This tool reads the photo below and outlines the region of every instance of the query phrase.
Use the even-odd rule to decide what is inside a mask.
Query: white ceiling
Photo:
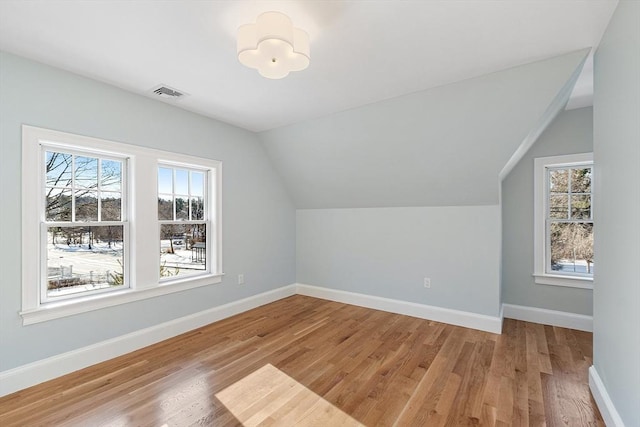
[[[164,84],[190,94],[176,103],[181,107],[254,131],[262,131],[478,76],[580,49],[597,45],[617,4],[616,0],[493,0],[443,1],[138,1],[25,1],[1,0],[0,5],[0,49],[62,68],[148,96],[155,85]],[[238,63],[235,50],[235,31],[241,24],[253,22],[258,14],[268,10],[282,11],[291,17],[295,26],[305,29],[311,37],[311,64],[307,70],[294,73],[281,80],[268,80]],[[578,104],[587,102],[592,87],[587,79],[576,85]]]

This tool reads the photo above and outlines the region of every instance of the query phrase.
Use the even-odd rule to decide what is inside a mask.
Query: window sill
[[[29,325],[110,307],[191,289],[221,282],[225,273],[203,276],[169,283],[142,289],[130,289],[68,300],[44,304],[34,309],[24,310],[19,313],[23,319],[23,325]]]
[[[537,274],[533,274],[535,283],[537,284],[577,288],[586,289],[593,289],[593,278],[589,277],[568,276],[562,275]]]

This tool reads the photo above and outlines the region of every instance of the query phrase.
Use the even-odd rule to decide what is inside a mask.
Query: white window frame
[[[48,227],[90,226],[104,226],[115,225],[123,227],[123,270],[125,284],[117,290],[129,288],[129,243],[130,239],[129,234],[127,176],[128,166],[128,156],[116,153],[85,149],[79,150],[77,146],[71,147],[67,145],[54,142],[41,140],[39,153],[41,165],[39,169],[41,179],[46,175],[44,155],[46,151],[53,151],[62,152],[76,156],[94,156],[102,160],[117,160],[122,162],[121,201],[121,221],[103,221],[99,219],[94,221],[73,221],[76,215],[74,202],[72,200],[72,218],[68,221],[46,221],[44,217],[45,203],[44,197],[45,193],[45,179],[40,180],[39,197],[37,209],[43,215],[40,219],[40,226],[41,230],[40,239],[43,243],[47,241],[47,231]],[[63,296],[49,296],[45,284],[47,273],[47,262],[40,262],[40,274],[38,279],[40,283],[40,301],[42,305],[55,301],[70,300],[77,298],[101,293],[114,292],[115,290],[107,288]],[[45,261],[47,255],[47,244],[40,245],[39,260]],[[75,170],[72,170],[72,181],[75,181]],[[100,205],[98,205],[98,215],[100,218]],[[99,192],[99,184],[96,192]]]
[[[202,158],[45,129],[22,125],[22,307],[21,314],[24,325],[32,324],[199,287],[220,283],[224,274],[222,268],[222,227],[221,214],[222,162],[215,160]],[[126,185],[122,192],[127,194],[128,202],[123,208],[123,217],[128,223],[129,244],[128,257],[129,284],[127,288],[61,300],[45,302],[41,300],[42,268],[42,238],[43,202],[42,192],[44,175],[40,166],[43,160],[41,144],[107,156],[115,154],[127,158]],[[211,233],[210,267],[206,273],[177,279],[167,282],[160,282],[159,231],[157,193],[157,172],[159,163],[169,163],[189,165],[208,171],[206,210],[211,213],[209,217]],[[34,254],[38,254],[37,269],[33,262]]]
[[[593,289],[593,277],[582,275],[560,274],[551,274],[547,272],[548,246],[546,217],[548,206],[548,193],[547,171],[552,168],[574,168],[582,166],[591,166],[593,175],[593,153],[582,153],[569,155],[535,158],[534,163],[534,270],[533,276],[536,284],[560,286],[589,289]]]

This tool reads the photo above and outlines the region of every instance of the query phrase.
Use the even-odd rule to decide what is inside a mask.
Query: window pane
[[[55,186],[70,187],[72,180],[72,155],[56,152],[50,152],[46,151],[46,186]]]
[[[160,274],[161,278],[178,277],[182,277],[190,275],[203,273],[207,269],[206,262],[206,224],[161,224],[160,233]]]
[[[49,227],[47,231],[47,296],[52,298],[124,285],[123,232],[123,226],[108,226],[103,227]]]
[[[549,191],[552,192],[561,193],[568,192],[568,171],[565,169],[560,169],[556,170],[549,170]]]
[[[120,192],[122,183],[122,162],[113,160],[102,160],[101,167],[101,190],[106,191],[115,191]]]
[[[66,189],[58,189],[48,188],[46,191],[46,198],[45,217],[47,221],[71,221],[72,217],[72,190]]]
[[[579,169],[571,169],[571,191],[574,193],[591,193],[591,168],[583,168]]]
[[[202,197],[199,197],[195,198],[191,198],[191,210],[192,220],[203,220],[204,218],[204,201]]]
[[[159,195],[158,200],[158,220],[173,220],[173,200],[172,196],[168,195]]]
[[[111,192],[101,192],[101,221],[121,221],[121,193]]]
[[[158,172],[158,193],[164,193],[168,194],[173,193],[173,170],[169,168],[159,167]]]
[[[189,174],[187,170],[179,169],[175,169],[175,183],[174,194],[189,194]]]
[[[571,195],[571,219],[590,219],[591,215],[591,195]]]
[[[188,202],[188,198],[185,196],[176,196],[175,200],[176,210],[176,220],[189,220],[189,215],[188,208],[189,210]]]
[[[550,225],[551,268],[553,272],[566,273],[574,273],[593,274],[593,223],[561,223],[555,222]]]
[[[81,191],[76,193],[75,200],[76,214],[75,221],[98,221],[98,206],[97,193],[93,191]]]
[[[552,194],[549,198],[549,218],[562,219],[568,219],[568,194]]]
[[[81,156],[75,156],[75,186],[78,188],[97,188],[98,158],[93,158]]]
[[[191,171],[191,190],[190,195],[195,196],[204,196],[204,172],[199,172]]]

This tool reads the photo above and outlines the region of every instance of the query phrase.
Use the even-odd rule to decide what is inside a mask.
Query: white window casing
[[[222,165],[219,161],[126,144],[23,125],[22,135],[22,309],[20,313],[26,325],[63,317],[221,282],[223,274],[222,266],[221,211],[221,179]],[[44,165],[43,146],[68,151],[125,159],[122,199],[126,201],[122,208],[122,221],[116,222],[124,226],[125,242],[124,269],[128,283],[126,288],[94,293],[56,300],[44,298],[42,291],[46,281],[44,267],[46,263],[46,223],[44,219]],[[158,165],[163,163],[196,168],[207,171],[207,191],[205,199],[207,216],[207,270],[202,274],[166,281],[159,280],[160,267],[157,175]],[[116,223],[91,223],[87,225],[112,225]]]
[[[555,274],[549,271],[548,265],[550,261],[550,248],[548,242],[548,226],[547,222],[548,202],[548,171],[553,168],[577,168],[583,166],[592,168],[593,175],[593,153],[581,153],[569,155],[536,158],[534,162],[534,269],[533,275],[535,283],[539,284],[580,288],[593,289],[593,277],[579,274]]]

